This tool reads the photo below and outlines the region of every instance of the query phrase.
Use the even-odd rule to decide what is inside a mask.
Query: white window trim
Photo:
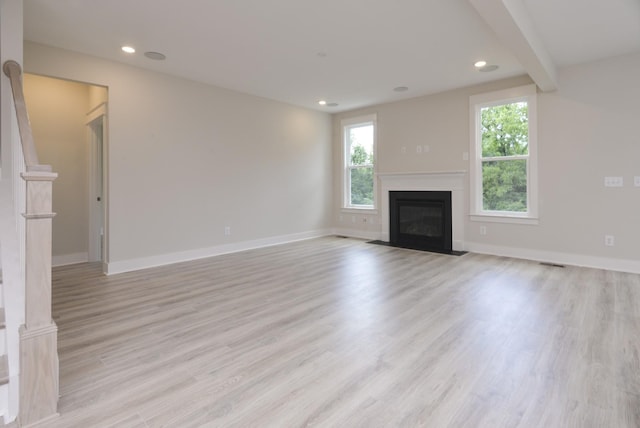
[[[377,177],[377,165],[378,161],[377,152],[377,114],[372,114],[345,119],[341,120],[341,139],[342,161],[342,211],[346,213],[351,212],[355,213],[360,212],[367,212],[368,214],[377,213],[378,194]],[[369,124],[370,122],[373,126],[373,146],[374,154],[373,175],[374,179],[373,186],[373,206],[350,205],[348,186],[350,186],[349,163],[350,154],[346,149],[346,127],[362,124]]]
[[[535,84],[531,84],[493,92],[470,96],[470,178],[471,182],[470,191],[470,220],[475,221],[482,221],[527,224],[538,224],[539,213],[538,208],[538,179],[537,156],[537,93]],[[520,213],[516,212],[492,211],[483,210],[482,197],[482,159],[480,146],[481,142],[481,133],[479,125],[481,108],[504,104],[519,101],[526,101],[528,105],[528,116],[529,132],[527,176],[527,212]],[[503,160],[520,158],[522,156],[512,156],[499,158]]]

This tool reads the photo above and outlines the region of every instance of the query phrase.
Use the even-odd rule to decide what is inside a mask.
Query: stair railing
[[[3,64],[3,71],[10,80],[26,171],[20,175],[25,180],[26,186],[25,239],[25,323],[20,328],[20,393],[18,422],[23,426],[41,424],[58,416],[57,409],[59,386],[59,366],[57,350],[57,327],[52,318],[51,307],[51,271],[52,219],[55,215],[52,211],[52,185],[57,176],[52,170],[51,166],[40,164],[34,142],[23,92],[22,73],[20,65],[10,59]]]

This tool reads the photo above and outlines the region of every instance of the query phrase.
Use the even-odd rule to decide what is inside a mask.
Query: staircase
[[[13,214],[13,204],[8,201],[11,197],[10,186],[7,186],[7,180],[0,179],[0,427],[19,427],[16,419],[19,405],[18,401],[19,373],[19,323],[16,319],[16,314],[20,312],[20,304],[15,304],[17,287],[20,268],[19,257],[20,250],[16,249],[17,239],[16,218]]]
[[[7,341],[5,315],[4,302],[4,288],[2,272],[1,248],[0,250],[0,403],[9,403],[9,382],[10,378],[7,351]],[[4,422],[8,415],[8,408],[0,408],[0,427],[15,426],[15,424],[7,425]]]
[[[12,370],[10,370],[11,361],[10,354],[12,354],[14,362],[18,359],[19,347],[17,343],[18,325],[13,326],[13,331],[9,333],[8,313],[12,310],[7,308],[13,300],[10,291],[10,286],[13,282],[11,279],[19,269],[18,257],[7,257],[6,252],[12,250],[12,246],[16,240],[15,228],[16,222],[13,213],[13,205],[10,201],[12,197],[8,180],[3,180],[0,168],[0,427],[15,427],[19,425],[15,422],[17,411],[17,387],[19,383],[19,378],[11,379]],[[8,237],[8,230],[12,229],[13,235]],[[17,370],[16,364],[13,370]],[[8,425],[8,421],[14,421]],[[15,264],[10,266],[10,262]]]
[[[2,132],[2,155],[10,155],[0,160],[0,270],[2,279],[0,283],[0,428],[9,420],[11,427],[44,427],[57,417],[58,383],[57,328],[51,317],[51,260],[52,184],[57,176],[49,166],[40,164],[33,139],[22,88],[22,68],[16,61],[8,60],[1,67],[9,82],[3,79],[0,94],[5,101],[9,87],[15,109],[15,119],[2,112],[2,130],[10,129],[15,132]],[[18,139],[14,123],[17,118]]]
[[[4,298],[2,275],[1,267],[0,270],[0,403],[8,403],[8,387],[9,379],[8,358],[6,352],[6,325],[5,321]],[[0,267],[2,266],[0,259]],[[4,415],[6,412],[3,412],[3,417]],[[1,250],[0,252],[0,258],[1,256]]]
[[[7,352],[7,341],[4,302],[4,287],[2,275],[2,269],[1,250],[0,253],[0,403],[9,403],[9,383],[10,379],[9,368],[9,362]],[[5,408],[0,410],[0,427],[17,427],[18,425],[15,421],[9,424],[5,424],[9,411]]]

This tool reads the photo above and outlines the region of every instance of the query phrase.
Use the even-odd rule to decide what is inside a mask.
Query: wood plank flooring
[[[101,275],[99,265],[87,264],[56,268],[53,274],[54,317],[59,327],[61,415],[53,427],[419,427],[640,427],[640,275],[572,267],[558,268],[527,261],[473,254],[457,257],[372,245],[359,240],[328,237],[107,277]]]

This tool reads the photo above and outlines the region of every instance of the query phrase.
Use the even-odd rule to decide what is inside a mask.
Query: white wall
[[[334,204],[337,208],[334,212],[334,221],[338,229],[347,234],[377,239],[380,229],[380,212],[373,215],[341,211],[342,183],[341,119],[369,114],[377,113],[377,173],[468,171],[469,163],[463,160],[463,152],[469,152],[469,95],[478,93],[531,83],[528,77],[520,77],[469,88],[464,88],[428,96],[414,98],[398,102],[385,104],[335,115],[333,122],[334,156]],[[428,153],[417,154],[416,149],[418,145],[423,149],[425,144],[429,146]],[[465,197],[465,211],[468,215],[468,197]],[[381,187],[378,181],[378,192]]]
[[[374,237],[380,232],[379,216],[368,216],[371,222],[340,210],[340,119],[377,111],[379,134],[378,172],[403,172],[469,170],[461,155],[469,148],[468,96],[531,82],[527,76],[335,115],[330,136],[330,119],[323,114],[49,47],[27,43],[24,56],[27,71],[109,86],[110,102],[110,262],[138,261],[142,264],[202,254],[194,250],[212,248],[237,248],[241,242],[268,242],[271,237],[294,236],[328,228],[331,220],[338,230]],[[640,117],[638,86],[633,82],[640,71],[638,54],[559,70],[560,90],[539,95],[540,225],[532,226],[465,221],[465,243],[470,250],[634,271],[639,270],[637,246],[640,232],[636,224],[640,189],[632,187],[633,175],[640,175],[638,147],[634,118]],[[623,175],[626,186],[620,189],[604,189],[602,182],[606,175]],[[604,247],[604,234],[615,235],[616,246]],[[416,144],[431,146],[428,154],[416,155]],[[487,226],[487,236],[479,235],[480,224]],[[224,236],[224,226],[231,226],[232,236]],[[327,141],[333,138],[333,152]]]
[[[53,183],[53,210],[56,214],[53,220],[53,231],[52,253],[54,260],[65,260],[78,262],[87,260],[88,248],[88,170],[89,143],[87,136],[86,115],[90,107],[90,86],[85,84],[40,76],[25,74],[23,79],[25,98],[40,163],[52,166],[58,177]]]
[[[468,250],[576,264],[640,272],[640,227],[637,220],[640,216],[640,187],[633,187],[633,178],[640,175],[640,139],[636,124],[640,116],[640,85],[636,84],[640,71],[640,55],[635,54],[559,70],[559,91],[539,94],[538,105],[539,183],[540,221],[538,226],[472,222],[468,220],[468,195],[466,211],[465,240]],[[373,112],[378,113],[378,172],[419,172],[457,170],[469,170],[469,164],[462,156],[469,148],[469,95],[528,83],[529,79],[524,77],[481,85],[340,114],[334,117],[335,206],[334,221],[339,230],[372,236],[379,231],[378,217],[374,216],[375,224],[363,223],[356,213],[356,223],[351,222],[352,214],[340,210],[340,119]],[[604,176],[624,176],[624,188],[603,188]],[[615,247],[604,247],[604,234],[615,235]],[[416,155],[417,144],[431,146],[427,154]],[[479,231],[481,224],[487,227],[487,236],[480,236]]]
[[[108,93],[107,88],[101,86],[89,85],[89,111],[91,111],[100,105],[108,101]]]
[[[25,43],[25,69],[29,72],[107,86],[109,93],[109,140],[108,145],[109,263],[113,272],[217,253],[259,243],[268,243],[325,233],[329,229],[332,206],[332,169],[331,118],[325,114],[88,56],[41,45]],[[230,237],[223,234],[226,226],[232,228]]]

